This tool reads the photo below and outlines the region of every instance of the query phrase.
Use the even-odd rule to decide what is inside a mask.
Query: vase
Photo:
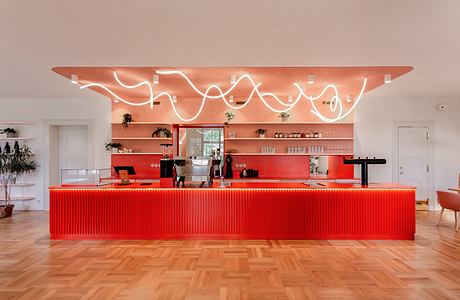
[[[111,152],[114,153],[119,153],[119,149],[117,148],[111,148]]]
[[[259,138],[264,139],[266,137],[265,133],[263,134],[259,134]]]

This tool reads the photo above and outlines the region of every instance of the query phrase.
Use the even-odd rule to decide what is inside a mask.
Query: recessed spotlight
[[[308,76],[307,83],[309,84],[313,84],[315,80],[315,76],[311,74],[309,75]]]
[[[349,94],[347,97],[346,95],[346,101],[347,103],[351,103],[352,102],[352,98]]]
[[[78,81],[78,75],[75,74],[71,74],[71,83],[76,84],[80,83]]]
[[[235,84],[237,79],[236,80],[236,75],[231,75],[230,79],[230,83],[233,84]]]
[[[233,103],[234,101],[234,97],[235,96],[231,95],[229,97],[229,102]]]
[[[291,103],[293,102],[293,98],[292,95],[289,95],[288,98],[288,102]]]
[[[154,74],[153,76],[153,80],[152,80],[154,84],[159,84],[159,75],[158,74]]]
[[[116,103],[120,102],[116,97],[115,99],[114,97],[113,102]]]
[[[385,84],[393,82],[392,81],[392,79],[391,74],[385,74],[384,78],[384,82]]]
[[[177,96],[173,95],[172,97],[172,101],[175,103],[177,103]]]

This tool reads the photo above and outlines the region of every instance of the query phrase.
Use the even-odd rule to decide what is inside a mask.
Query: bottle
[[[9,144],[9,142],[6,142],[4,149],[4,152],[7,153],[7,154],[11,152],[11,148]]]
[[[18,141],[15,141],[14,145],[13,149],[14,148],[16,154],[18,154],[20,151],[20,147]]]
[[[275,132],[274,137],[274,138],[278,138],[278,132]]]

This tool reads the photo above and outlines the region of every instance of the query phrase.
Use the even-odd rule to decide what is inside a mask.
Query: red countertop
[[[359,184],[347,183],[340,183],[326,182],[314,186],[299,182],[232,182],[231,186],[220,187],[218,182],[215,182],[211,188],[207,187],[201,188],[166,188],[170,189],[207,190],[212,189],[307,189],[383,189],[414,189],[414,187],[402,185],[395,183],[371,183],[368,187],[364,187]],[[161,187],[159,182],[154,182],[149,185],[143,185],[140,183],[133,183],[129,185],[112,184],[103,186],[81,185],[74,185],[52,186],[49,189],[61,189],[65,190],[72,189],[98,189],[102,190],[113,189],[166,189]]]

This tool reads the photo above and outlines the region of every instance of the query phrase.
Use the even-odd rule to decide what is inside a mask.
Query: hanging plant
[[[223,123],[225,124],[223,125],[228,126],[231,120],[234,119],[235,115],[235,113],[233,112],[226,112],[225,114],[226,120],[227,121]]]
[[[152,137],[160,137],[171,138],[172,136],[172,134],[170,130],[166,128],[158,127],[157,127],[155,131],[152,133]]]
[[[133,122],[133,119],[132,114],[128,113],[125,113],[123,116],[122,125],[125,129],[126,128]]]
[[[1,130],[0,129],[0,134],[6,134],[7,138],[11,138],[16,137],[16,133],[17,133],[15,129],[13,128],[6,128]]]

